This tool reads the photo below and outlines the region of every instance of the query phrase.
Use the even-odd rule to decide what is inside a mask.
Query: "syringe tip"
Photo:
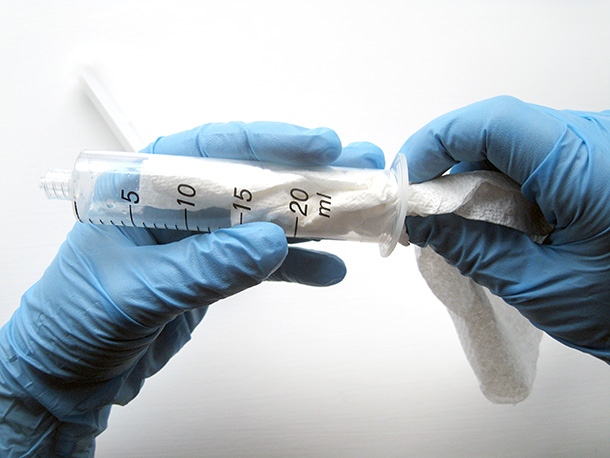
[[[50,169],[40,180],[40,186],[47,198],[51,199],[72,200],[72,171],[63,169]]]

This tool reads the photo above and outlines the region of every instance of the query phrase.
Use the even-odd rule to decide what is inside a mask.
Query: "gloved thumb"
[[[131,260],[125,259],[121,282],[109,282],[110,288],[120,289],[109,293],[121,311],[132,320],[145,327],[159,327],[183,312],[205,306],[239,292],[262,282],[281,265],[288,252],[286,237],[282,229],[270,223],[251,223],[228,229],[219,230],[209,234],[197,234],[176,242],[160,245],[134,247],[130,254]]]

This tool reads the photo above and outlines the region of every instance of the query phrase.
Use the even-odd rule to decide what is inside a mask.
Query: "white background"
[[[70,74],[75,59],[98,59],[115,94],[147,141],[210,121],[273,120],[334,128],[345,143],[368,139],[383,148],[389,162],[405,140],[429,120],[449,110],[501,93],[557,108],[600,110],[610,108],[610,5],[605,1],[304,1],[52,1],[0,1],[0,72],[1,210],[0,323],[7,321],[24,291],[40,277],[74,222],[69,204],[45,201],[37,186],[38,177],[49,167],[70,167],[81,149],[121,149],[119,144]],[[325,241],[315,246],[341,255],[349,267],[345,282],[327,290],[268,283],[213,306],[189,343],[162,372],[148,380],[140,396],[125,408],[114,408],[108,431],[99,437],[97,457],[537,457],[608,456],[610,448],[610,367],[544,337],[533,392],[518,406],[490,404],[480,392],[444,307],[431,295],[416,270],[412,249],[400,247],[389,259],[379,258],[376,246]]]

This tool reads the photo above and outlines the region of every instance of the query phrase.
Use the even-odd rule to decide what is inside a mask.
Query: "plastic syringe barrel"
[[[389,255],[397,243],[404,225],[408,187],[406,160],[400,154],[390,170],[331,167],[310,167],[306,168],[253,161],[116,152],[83,151],[78,157],[73,170],[50,170],[40,183],[47,197],[72,200],[77,218],[86,223],[206,232],[254,221],[272,222],[282,227],[288,237],[379,242],[382,256]]]

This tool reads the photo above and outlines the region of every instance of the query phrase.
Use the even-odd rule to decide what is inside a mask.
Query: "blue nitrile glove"
[[[38,283],[24,294],[21,305],[0,332],[0,456],[73,457],[93,457],[95,436],[105,429],[111,404],[126,404],[137,395],[145,379],[158,371],[189,339],[191,333],[203,317],[209,304],[255,285],[268,278],[322,286],[339,282],[345,274],[345,265],[336,256],[300,249],[288,249],[285,235],[279,227],[269,223],[254,223],[206,234],[86,225],[78,223],[68,235],[57,256]],[[307,129],[279,123],[230,123],[208,125],[183,133],[161,138],[144,151],[156,153],[255,159],[294,164],[329,164],[383,167],[383,156],[379,149],[367,143],[342,148],[337,135],[329,129]]]
[[[413,243],[423,246],[427,244],[463,273],[513,305],[535,325],[562,343],[610,362],[610,112],[595,113],[557,110],[525,103],[510,97],[499,97],[471,105],[440,117],[413,135],[400,150],[408,159],[410,180],[420,182],[436,177],[452,167],[458,172],[482,168],[499,170],[518,182],[525,197],[539,205],[545,217],[556,228],[543,244],[537,244],[518,231],[477,221],[469,221],[453,215],[406,218],[407,230]]]

